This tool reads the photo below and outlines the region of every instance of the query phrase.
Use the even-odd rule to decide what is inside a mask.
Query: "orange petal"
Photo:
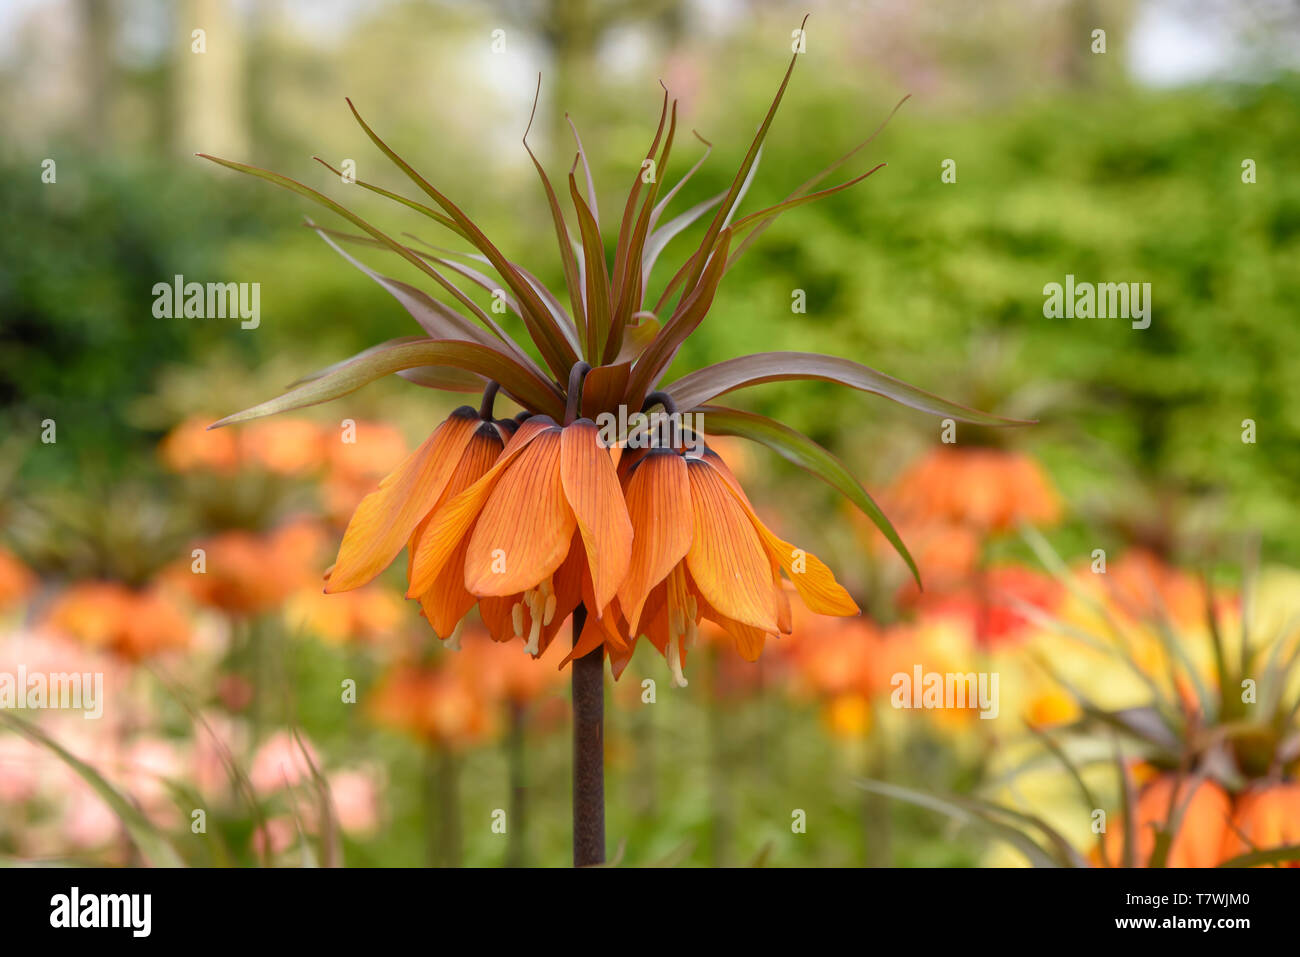
[[[714,450],[708,449],[704,454],[706,461],[723,477],[728,487],[751,518],[767,552],[786,572],[809,609],[820,614],[846,616],[860,614],[860,609],[850,595],[835,579],[832,571],[820,559],[784,541],[770,531],[758,517],[739,482]],[[789,620],[788,599],[784,599],[787,607],[784,620]],[[783,626],[782,631],[788,633],[791,628]]]
[[[729,618],[719,612],[699,596],[702,617],[716,624],[733,639],[737,650],[744,659],[752,662],[758,660],[770,633],[761,630]]]
[[[593,582],[595,606],[589,610],[599,619],[627,573],[632,551],[633,531],[615,467],[608,452],[601,444],[597,427],[589,420],[579,419],[563,429],[561,437],[561,476],[564,493],[577,521]]]
[[[673,567],[686,557],[692,540],[691,494],[685,459],[670,450],[659,448],[640,461],[632,472],[625,489],[626,503],[634,534],[628,572],[618,590],[619,602],[627,617],[630,635],[635,633],[647,597],[654,586],[665,579]]]
[[[612,630],[611,616],[601,619],[589,614],[578,641],[560,664],[561,669],[576,658],[581,658],[603,646],[622,651],[626,647]],[[615,639],[616,643],[611,642],[611,636]]]
[[[407,580],[411,581],[415,556],[418,550],[419,541],[433,517],[443,505],[482,478],[501,455],[505,442],[498,425],[494,423],[480,422],[435,506],[416,527],[408,543]]]
[[[415,598],[430,588],[434,580],[470,530],[489,496],[506,468],[526,449],[537,436],[558,428],[550,417],[536,416],[525,421],[515,433],[491,469],[472,485],[438,506],[430,517],[409,566],[407,598]]]
[[[704,599],[724,616],[768,632],[778,632],[778,603],[772,582],[770,561],[744,508],[729,488],[725,479],[705,460],[690,457],[687,462],[693,509],[693,539],[686,561],[692,579]]]
[[[768,636],[764,631],[731,619],[722,618],[717,622],[734,640],[738,652],[746,661],[753,662],[757,661],[760,657]]]
[[[571,542],[567,557],[552,577],[552,585],[556,603],[551,623],[542,627],[539,649],[543,655],[552,641],[564,627],[568,618],[583,600],[584,592],[590,589],[585,555],[579,536],[575,534]]]
[[[850,616],[860,614],[860,609],[847,591],[837,582],[831,569],[817,557],[783,540],[767,528],[741,494],[731,489],[737,501],[746,512],[772,560],[780,565],[795,587],[808,609],[819,614],[838,616]]]
[[[507,596],[479,599],[479,611],[492,639],[498,642],[507,642],[516,637],[513,625],[513,606],[521,596]]]
[[[366,584],[388,566],[407,541],[413,530],[438,501],[479,421],[475,411],[466,406],[456,410],[438,429],[371,493],[362,500],[350,520],[325,590],[331,593],[349,590]]]
[[[476,603],[476,598],[465,589],[463,571],[468,540],[463,538],[451,557],[439,572],[430,588],[420,595],[420,604],[435,633],[444,640],[451,635],[456,625]],[[488,472],[502,451],[504,444],[495,424],[484,422],[476,430],[446,488],[440,501],[446,501],[470,486]],[[427,518],[414,532],[409,549],[408,580],[420,537],[428,526]]]
[[[566,558],[576,525],[575,516],[565,497],[561,474],[561,429],[549,429],[537,435],[503,473],[482,508],[471,535],[465,565],[465,586],[478,596],[502,596],[527,591],[552,575]]]
[[[784,587],[780,587],[777,592],[778,608],[778,626],[781,634],[791,634],[793,629],[792,612],[789,598]]]

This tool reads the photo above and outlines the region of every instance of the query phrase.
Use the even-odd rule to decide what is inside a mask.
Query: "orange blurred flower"
[[[944,591],[962,584],[977,566],[981,552],[981,534],[971,527],[940,519],[900,517],[894,524],[922,573],[926,592]],[[852,509],[852,520],[873,551],[879,554],[893,554],[893,547],[858,509]],[[900,588],[900,600],[905,601],[919,593],[914,582],[910,580]]]
[[[36,578],[12,552],[0,547],[0,611],[21,601],[33,591],[36,585]]]
[[[354,441],[327,442],[328,468],[320,486],[324,504],[331,522],[344,525],[367,495],[374,489],[375,481],[396,469],[410,451],[401,431],[384,424],[371,422],[356,422]]]
[[[288,607],[287,616],[291,626],[304,628],[309,632],[335,644],[344,644],[352,641],[377,642],[396,634],[405,618],[404,603],[398,594],[378,586],[369,586],[354,591],[328,595],[315,588],[307,588],[293,597]]]
[[[1048,687],[1034,695],[1027,706],[1024,718],[1028,725],[1036,729],[1042,729],[1065,725],[1081,717],[1082,713],[1078,703],[1068,692],[1056,687]]]
[[[535,659],[513,644],[500,643],[492,640],[483,627],[471,627],[464,630],[460,639],[461,647],[447,666],[460,671],[466,680],[478,683],[486,697],[492,700],[503,700],[518,706],[529,704],[565,683],[565,675],[556,667],[562,655],[553,650]]]
[[[324,535],[314,523],[299,521],[287,524],[268,534],[260,535],[245,531],[225,532],[204,543],[203,572],[196,572],[194,562],[173,567],[169,577],[201,604],[235,614],[258,614],[275,607],[316,576],[317,558]]]
[[[1238,797],[1231,826],[1225,830],[1221,856],[1225,860],[1257,850],[1266,850],[1300,844],[1300,784],[1289,782],[1259,784],[1246,791]],[[1300,861],[1287,861],[1283,866],[1300,867]]]
[[[441,747],[455,749],[473,746],[488,737],[494,729],[493,716],[480,687],[465,674],[463,669],[405,663],[389,668],[370,694],[370,713],[377,722]]]
[[[379,478],[396,468],[408,454],[408,445],[400,430],[383,423],[364,421],[354,423],[352,436],[356,441],[344,441],[341,436],[338,441],[326,441],[327,459],[331,472],[337,475],[370,479]]]
[[[982,645],[1013,642],[1025,636],[1035,627],[1021,609],[1023,605],[1051,615],[1060,608],[1067,595],[1066,587],[1050,575],[1016,565],[1001,565],[978,573],[974,580],[945,592],[937,590],[912,594],[910,603],[921,615],[952,619],[969,625],[971,640]]]
[[[285,475],[299,474],[321,466],[325,459],[325,441],[320,427],[305,420],[276,418],[259,421],[248,426],[239,433],[239,439],[242,463]]]
[[[1164,614],[1176,623],[1198,623],[1204,620],[1206,606],[1203,585],[1193,576],[1166,563],[1148,550],[1132,547],[1117,561],[1111,563],[1104,578],[1092,574],[1086,570],[1080,572],[1079,577],[1086,582],[1091,579],[1105,585],[1109,590],[1107,597],[1125,614],[1134,619],[1149,618]]]
[[[326,437],[321,427],[309,421],[298,419],[274,419],[257,422],[238,432],[207,429],[216,417],[203,415],[190,417],[172,429],[159,444],[159,454],[165,465],[174,472],[210,471],[228,475],[242,468],[258,468],[278,474],[293,475],[321,467],[326,461]]]
[[[1157,829],[1164,829],[1177,809],[1186,804],[1180,824],[1171,844],[1166,863],[1167,867],[1214,867],[1222,860],[1221,851],[1228,831],[1231,803],[1229,796],[1218,784],[1208,780],[1201,780],[1189,794],[1190,779],[1179,782],[1174,774],[1163,774],[1144,786],[1137,800],[1135,860],[1138,866],[1147,867],[1155,847]],[[1109,826],[1103,837],[1109,865],[1120,866],[1126,830],[1122,821],[1118,820]],[[1099,863],[1102,857],[1094,851],[1094,861]]]
[[[886,496],[901,517],[947,521],[968,526],[984,532],[1004,532],[1023,522],[1034,524],[1052,524],[1059,519],[1061,509],[1058,496],[1041,466],[1026,454],[986,448],[958,448],[940,447],[932,450],[895,480]]]
[[[192,630],[179,608],[158,589],[135,590],[121,584],[109,582],[87,582],[72,586],[57,599],[47,616],[47,623],[52,629],[76,639],[91,647],[104,649],[131,661],[138,661],[167,651],[186,647]]]
[[[832,698],[851,694],[870,696],[885,690],[888,686],[893,650],[887,647],[887,639],[869,622],[863,619],[829,619],[800,625],[797,635],[790,640],[789,656],[804,687],[818,695]]]
[[[241,465],[239,438],[236,434],[220,430],[208,431],[207,427],[215,419],[207,416],[197,416],[187,419],[172,429],[159,444],[159,454],[163,462],[170,470],[181,473],[202,470],[208,470],[225,474],[235,472]]]

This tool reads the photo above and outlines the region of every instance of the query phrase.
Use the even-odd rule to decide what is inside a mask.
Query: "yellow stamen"
[[[679,688],[687,687],[688,682],[683,673],[681,665],[680,648],[681,636],[679,632],[674,631],[669,638],[667,658],[673,685]]]

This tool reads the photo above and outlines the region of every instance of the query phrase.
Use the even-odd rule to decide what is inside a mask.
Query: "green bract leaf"
[[[451,218],[464,229],[469,239],[489,261],[519,298],[525,324],[548,366],[557,376],[564,377],[578,358],[561,329],[534,289],[464,212],[424,179],[365,123],[349,98],[348,105],[358,123],[375,145],[419,187],[439,204]]]
[[[879,395],[914,409],[979,425],[1000,426],[1035,424],[1030,420],[1015,420],[964,407],[861,364],[839,357],[799,352],[766,352],[731,359],[695,371],[662,388],[672,396],[682,410],[688,410],[733,390],[769,382],[802,379],[829,381]]]
[[[709,264],[693,293],[685,299],[648,347],[636,364],[630,389],[631,400],[638,403],[651,391],[672,362],[681,346],[702,321],[710,308],[719,283],[724,272],[731,235],[729,228],[723,232]]]
[[[392,346],[354,359],[331,372],[271,400],[224,418],[208,428],[215,428],[260,417],[319,404],[352,392],[381,377],[403,370],[426,366],[453,366],[497,381],[505,391],[528,409],[558,417],[563,415],[564,403],[558,390],[516,361],[489,346],[462,341],[433,340]]]

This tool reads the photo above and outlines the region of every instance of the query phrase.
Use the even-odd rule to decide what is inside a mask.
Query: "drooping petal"
[[[778,611],[778,626],[781,634],[791,634],[793,629],[792,611],[789,597],[784,587],[779,587],[777,591]],[[779,573],[776,569],[780,566],[774,566],[774,578],[778,579],[779,586]]]
[[[637,464],[626,483],[625,496],[633,531],[631,558],[627,574],[618,590],[619,602],[627,617],[630,633],[635,633],[647,597],[654,586],[665,579],[672,567],[685,558],[691,546],[693,527],[690,484],[684,459],[671,450],[658,448]]]
[[[538,434],[502,473],[483,506],[471,534],[465,564],[465,588],[479,596],[502,596],[528,591],[553,574],[567,556],[576,525],[575,516],[566,499],[561,476],[561,429],[548,429]]]
[[[435,578],[429,589],[420,595],[420,604],[435,633],[444,640],[451,635],[457,624],[478,600],[464,588],[463,566],[468,540],[463,538],[449,560]],[[445,501],[458,494],[486,474],[503,450],[504,444],[496,425],[485,422],[476,430],[447,486],[441,500]],[[418,549],[418,539],[427,527],[427,521],[413,533],[410,549],[412,557]]]
[[[474,410],[466,406],[456,410],[435,432],[371,493],[364,498],[351,518],[325,590],[331,593],[349,590],[366,584],[388,566],[408,540],[414,528],[435,505],[445,489],[479,421]]]
[[[772,581],[769,559],[745,510],[716,470],[702,458],[688,458],[687,462],[693,509],[693,539],[686,561],[692,579],[704,598],[724,616],[768,632],[778,632],[778,605]]]
[[[578,641],[574,645],[572,649],[560,663],[561,668],[575,659],[583,657],[603,647],[612,653],[626,651],[627,645],[618,634],[612,620],[613,616],[608,615],[601,619],[588,615]]]
[[[717,623],[733,638],[737,651],[746,661],[753,662],[757,661],[760,657],[768,636],[764,631],[731,619],[721,618]]]
[[[819,614],[837,616],[852,616],[860,613],[860,608],[848,592],[835,578],[833,571],[815,555],[780,539],[753,516],[754,524],[769,554],[780,564],[809,610]]]
[[[565,622],[583,600],[584,590],[590,590],[586,556],[579,537],[576,533],[570,544],[568,556],[552,577],[552,589],[555,596],[555,606],[551,620],[542,626],[540,649],[543,654],[564,626]]]
[[[727,617],[719,612],[700,597],[703,602],[700,611],[702,616],[722,628],[733,640],[739,654],[746,660],[752,662],[758,660],[765,645],[769,633],[762,630]]]
[[[760,520],[738,481],[718,455],[710,449],[705,452],[704,458],[725,481],[727,487],[750,518],[768,555],[785,571],[809,610],[819,614],[838,616],[859,615],[860,609],[847,591],[837,582],[831,569],[816,556],[785,541],[775,534]],[[788,633],[790,629],[786,627],[781,630]],[[788,620],[788,598],[786,616]]]
[[[627,573],[632,551],[633,531],[615,467],[608,451],[600,442],[599,431],[591,420],[580,419],[564,428],[561,437],[560,470],[564,494],[577,522],[592,578],[595,606],[589,610],[599,619]]]
[[[430,517],[410,564],[407,598],[417,598],[431,587],[434,580],[469,532],[485,503],[504,471],[531,443],[537,436],[558,428],[549,417],[535,416],[523,423],[510,440],[492,468],[476,482],[438,507]]]
[[[499,642],[507,642],[516,637],[512,620],[513,606],[519,601],[519,596],[480,598],[478,606],[484,624],[493,640]]]

